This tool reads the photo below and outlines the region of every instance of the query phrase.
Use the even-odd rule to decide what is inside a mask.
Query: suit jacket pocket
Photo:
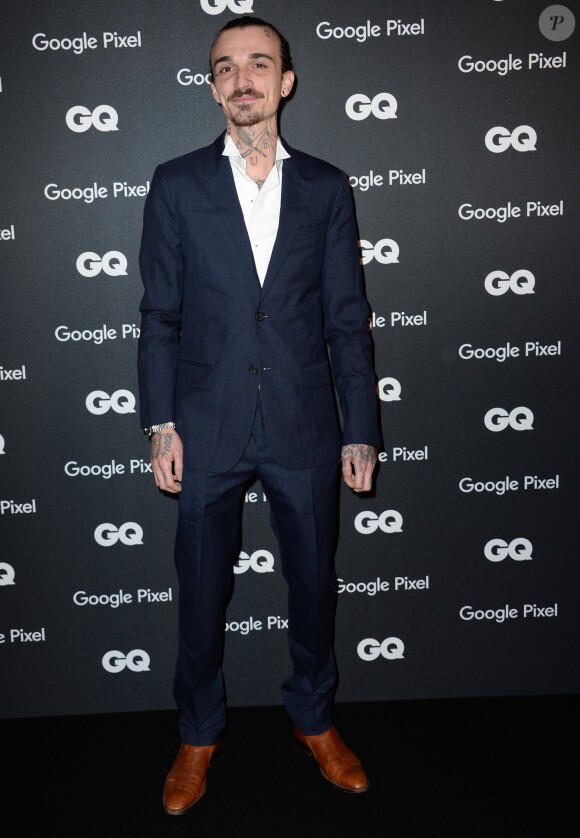
[[[177,378],[178,386],[192,387],[199,389],[207,390],[211,388],[214,369],[212,365],[204,363],[187,360],[182,358],[178,362]]]
[[[331,372],[327,362],[324,361],[304,367],[302,371],[305,389],[313,389],[331,384],[332,380]]]
[[[295,238],[295,242],[304,241],[304,240],[324,238],[327,234],[328,226],[327,224],[320,224],[318,225],[301,227],[297,232]]]

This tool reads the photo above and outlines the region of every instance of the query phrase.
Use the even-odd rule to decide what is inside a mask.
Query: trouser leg
[[[271,506],[272,523],[279,542],[283,574],[288,586],[288,640],[293,673],[282,685],[283,700],[290,716],[305,735],[316,735],[332,727],[332,707],[337,678],[334,650],[334,624],[336,605],[336,577],[334,567],[338,518],[339,465],[334,463],[309,469],[287,470],[270,461],[267,465],[261,464],[258,474]]]
[[[233,564],[239,554],[241,506],[244,487],[249,475],[243,466],[223,475],[185,468],[179,502],[179,512],[174,554],[179,586],[178,651],[174,679],[174,695],[180,714],[178,725],[182,741],[194,745],[214,744],[223,731],[226,718],[225,693],[222,669],[226,606],[231,593],[233,581]]]

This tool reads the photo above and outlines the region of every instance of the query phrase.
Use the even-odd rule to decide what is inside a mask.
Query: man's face
[[[213,98],[221,105],[227,119],[236,126],[252,126],[275,117],[282,96],[288,95],[294,82],[294,72],[281,73],[280,43],[278,36],[269,29],[257,26],[251,27],[229,30],[220,35],[212,51],[211,60],[214,79],[211,85]]]

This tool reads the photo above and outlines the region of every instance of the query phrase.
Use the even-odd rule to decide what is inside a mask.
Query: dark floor
[[[106,715],[0,720],[2,768],[0,827],[3,838],[46,835],[113,838],[161,838],[168,835],[196,838],[280,838],[364,836],[429,838],[444,837],[564,838],[580,836],[580,820],[577,793],[580,782],[578,696],[543,697],[430,700],[336,705],[335,721],[344,739],[362,760],[371,781],[366,794],[352,795],[339,791],[322,778],[314,761],[302,753],[294,742],[290,721],[281,707],[231,709],[220,756],[209,773],[207,794],[186,815],[166,816],[161,805],[162,783],[178,748],[175,713],[168,711]]]

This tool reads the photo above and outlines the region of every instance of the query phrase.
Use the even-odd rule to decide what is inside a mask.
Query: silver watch
[[[171,429],[175,429],[175,422],[165,422],[167,423],[157,424],[143,429],[145,434],[151,439],[152,435],[159,432],[163,430]]]

